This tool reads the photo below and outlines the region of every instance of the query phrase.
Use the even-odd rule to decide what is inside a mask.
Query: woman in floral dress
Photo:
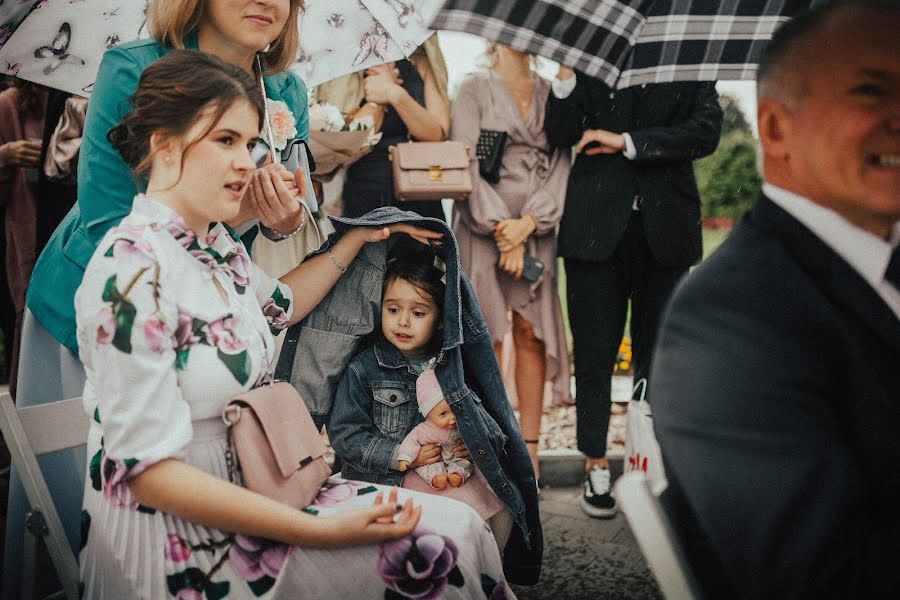
[[[440,238],[440,234],[404,225],[380,229],[358,228],[349,232],[328,251],[310,259],[276,282],[251,262],[238,236],[221,221],[241,220],[246,211],[241,198],[255,168],[248,151],[257,140],[264,102],[252,78],[242,70],[200,52],[174,51],[147,68],[131,101],[134,108],[108,136],[137,176],[147,176],[147,192],[136,196],[131,213],[104,237],[90,261],[75,300],[78,341],[87,376],[83,402],[92,422],[88,443],[90,461],[82,513],[81,572],[85,598],[369,598],[506,597],[508,593],[494,540],[484,522],[464,504],[404,491],[399,505],[396,490],[382,503],[384,488],[331,478],[310,508],[300,511],[230,483],[225,456],[227,440],[221,413],[229,399],[268,378],[273,367],[273,335],[308,313],[330,289],[363,245],[402,231],[423,242]]]

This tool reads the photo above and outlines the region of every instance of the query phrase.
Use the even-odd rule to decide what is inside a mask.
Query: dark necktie
[[[892,284],[900,292],[900,245],[893,251],[889,264],[885,273],[885,280]]]

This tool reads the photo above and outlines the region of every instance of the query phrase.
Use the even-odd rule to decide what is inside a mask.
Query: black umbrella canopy
[[[753,79],[761,51],[781,23],[818,3],[814,0],[602,0],[582,2],[559,0],[447,0],[431,24],[432,28],[462,31],[548,58],[602,80],[615,89],[649,83],[730,79]]]

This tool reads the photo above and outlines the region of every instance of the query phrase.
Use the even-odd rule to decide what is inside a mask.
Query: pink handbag
[[[463,143],[455,141],[443,142],[407,142],[389,146],[389,158],[392,164],[393,185],[396,198],[401,201],[414,200],[439,200],[446,198],[457,200],[465,200],[471,192],[473,186],[470,170],[470,150]]]
[[[284,381],[277,381],[256,388],[233,398],[223,411],[223,419],[228,426],[229,443],[226,449],[226,461],[232,483],[238,482],[232,447],[236,452],[243,483],[246,488],[301,510],[312,502],[331,471],[324,459],[326,448],[303,400],[294,387]]]

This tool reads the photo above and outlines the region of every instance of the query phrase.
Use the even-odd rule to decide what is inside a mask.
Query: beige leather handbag
[[[326,448],[303,400],[295,388],[286,382],[277,381],[259,387],[233,398],[223,411],[223,419],[229,427],[229,442],[225,454],[230,479],[234,484],[238,482],[232,447],[236,451],[244,486],[248,489],[299,509],[306,507],[312,502],[331,471],[324,459]]]
[[[389,146],[388,151],[392,166],[394,192],[397,199],[401,201],[416,200],[440,200],[446,198],[457,200],[465,200],[472,191],[472,181],[469,168],[471,159],[469,148],[459,141],[446,141],[444,142],[408,142]]]

